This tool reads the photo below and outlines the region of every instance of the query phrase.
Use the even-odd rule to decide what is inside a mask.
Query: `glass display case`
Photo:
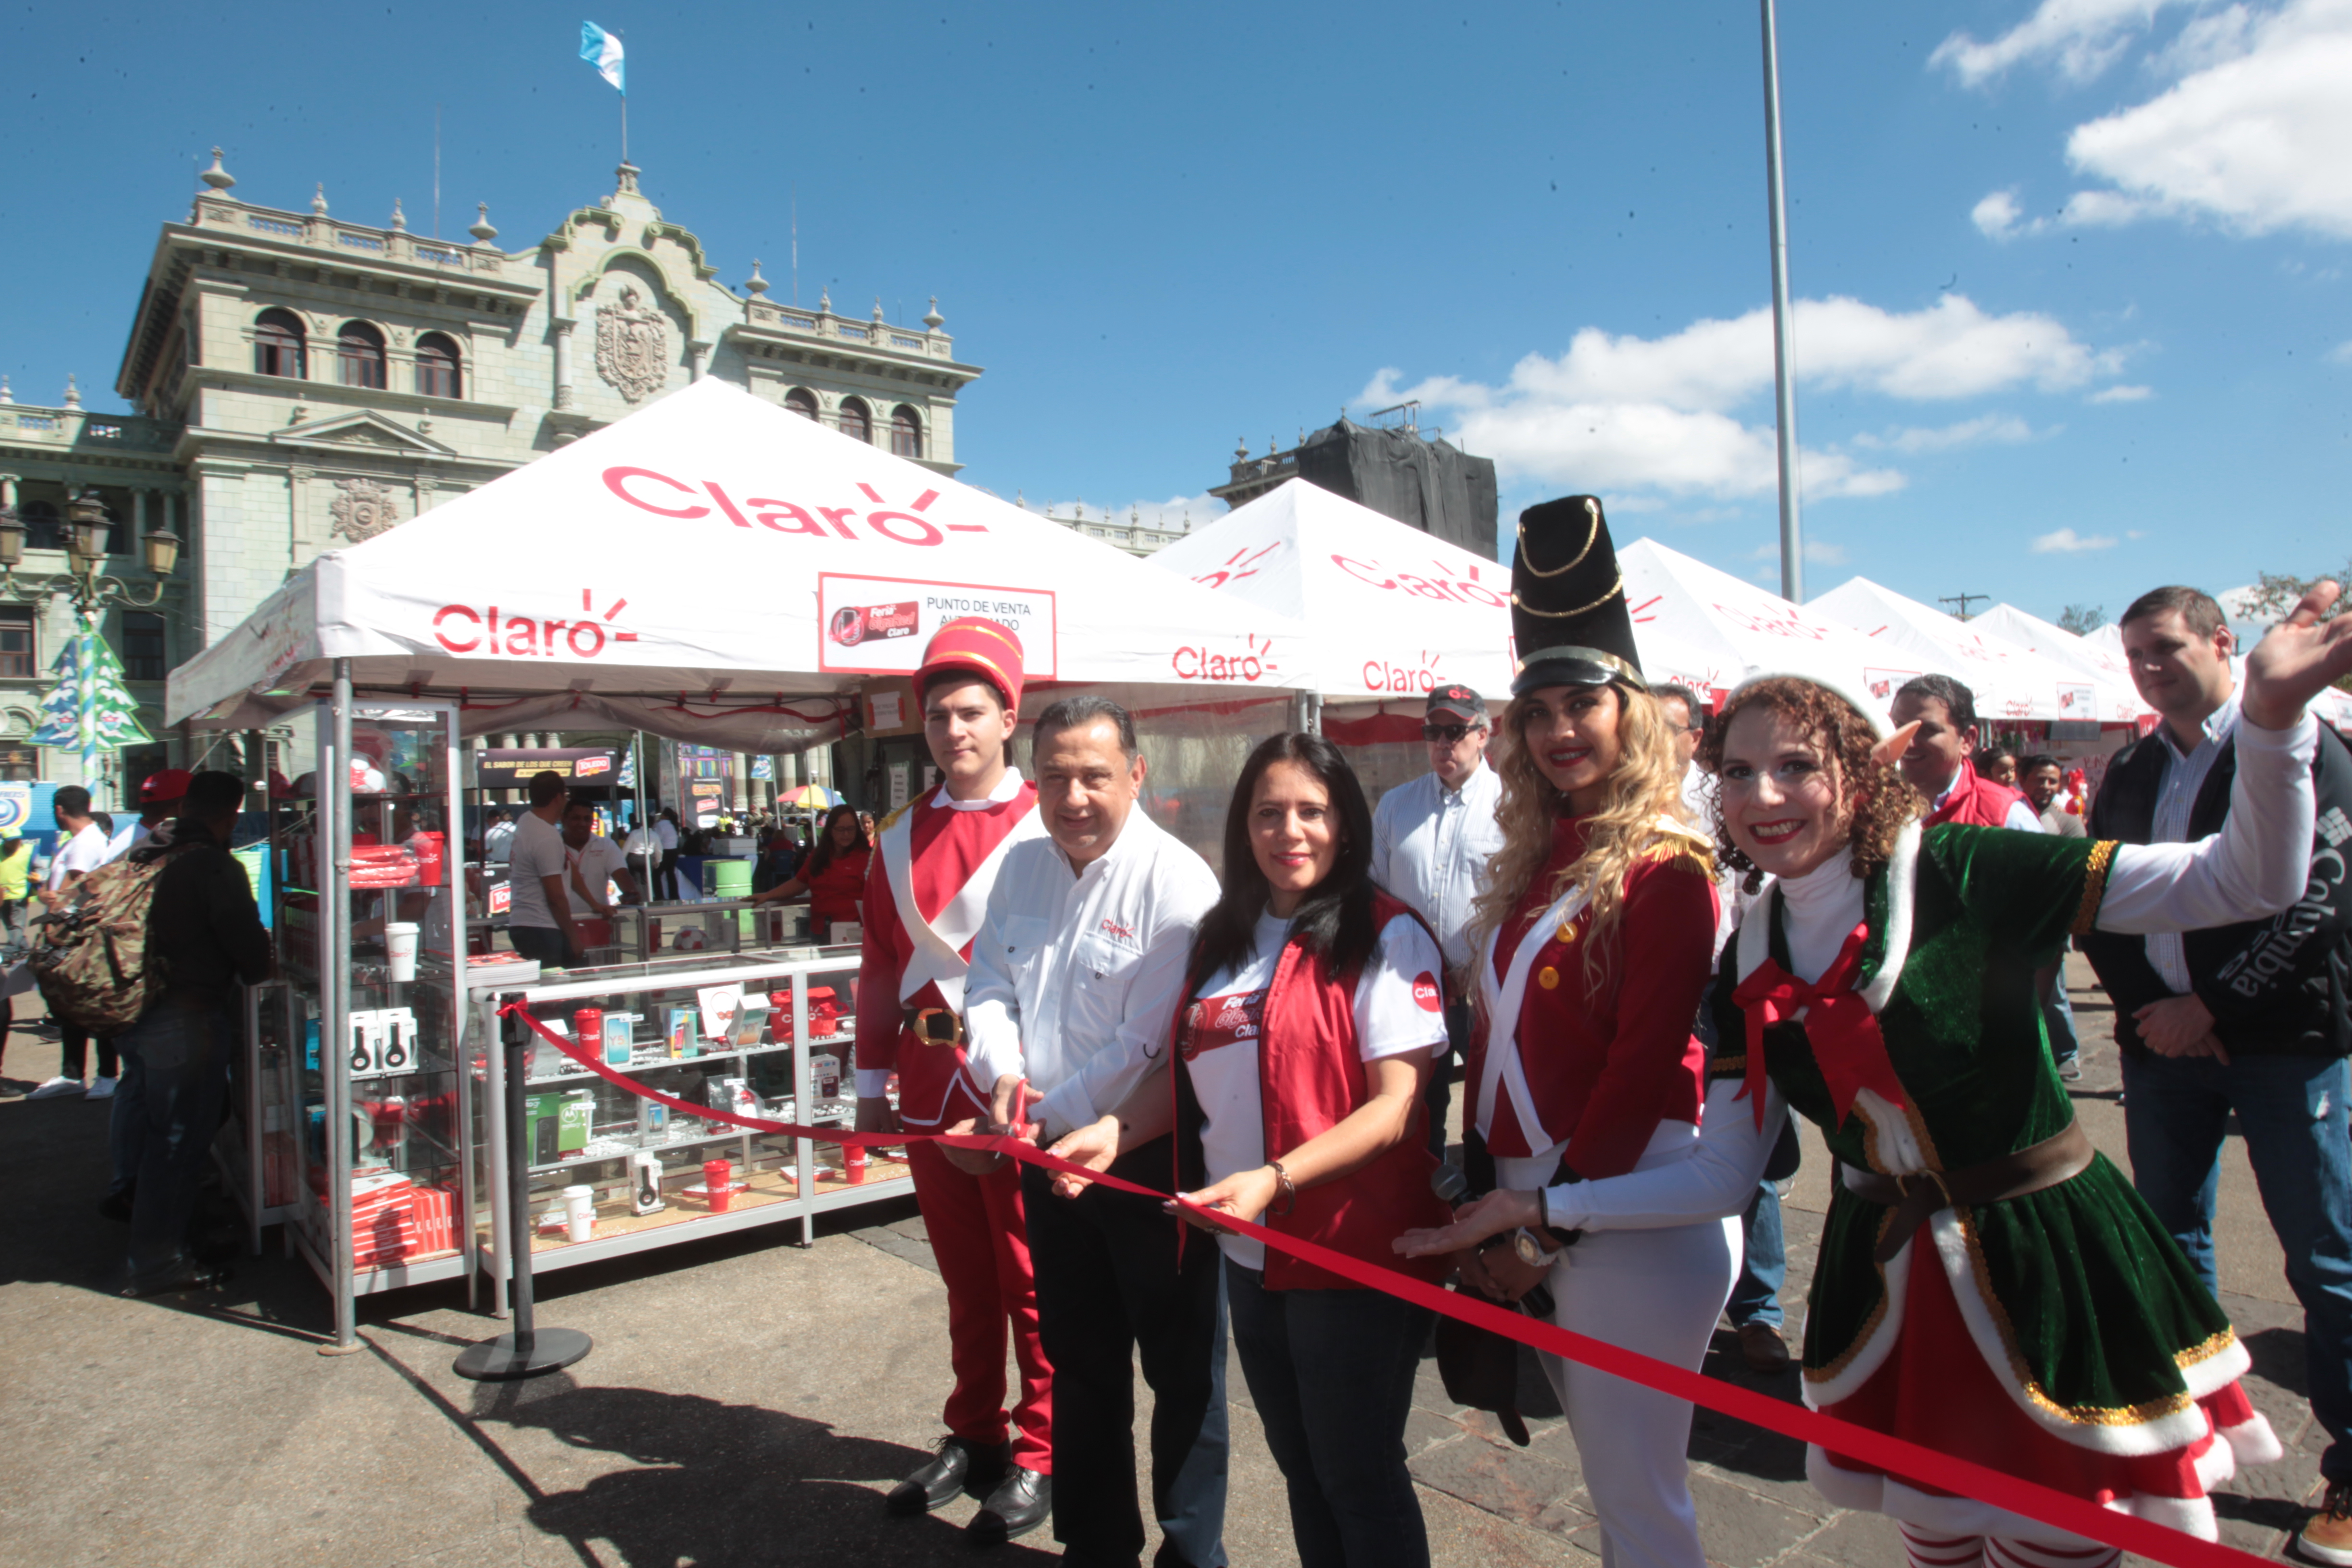
[[[276,942],[283,984],[256,991],[255,1078],[275,1077],[289,1178],[278,1188],[289,1240],[335,1297],[338,1344],[351,1346],[353,1298],[404,1285],[471,1276],[474,1230],[471,1078],[458,1068],[470,975],[466,947],[467,879],[453,846],[460,840],[457,708],[453,703],[353,704],[320,704],[316,769],[272,801]],[[270,1089],[258,1089],[266,1165]]]
[[[503,985],[479,994],[467,1051],[480,1079],[470,1141],[478,1159],[472,1185],[489,1200],[473,1244],[491,1272],[496,1310],[504,1313],[509,1239],[516,1233],[509,1159],[526,1161],[534,1272],[794,1219],[807,1245],[815,1214],[911,1192],[903,1148],[868,1153],[814,1138],[754,1131],[694,1114],[708,1109],[821,1128],[852,1126],[856,1097],[850,1068],[858,951],[807,947],[760,952],[674,952],[656,961],[542,976],[528,986]],[[543,1026],[579,1044],[623,1079],[695,1108],[691,1110],[642,1097],[590,1070],[535,1035],[524,1092],[527,1149],[510,1154],[506,1141],[507,1052],[498,1048],[500,1003],[515,994]]]

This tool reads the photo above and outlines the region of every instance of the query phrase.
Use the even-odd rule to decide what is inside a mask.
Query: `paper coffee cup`
[[[593,1188],[589,1184],[565,1186],[562,1192],[565,1206],[569,1239],[573,1242],[583,1242],[592,1238],[593,1232]]]
[[[391,978],[394,983],[407,983],[415,978],[420,928],[416,922],[387,922],[384,928],[384,941]]]

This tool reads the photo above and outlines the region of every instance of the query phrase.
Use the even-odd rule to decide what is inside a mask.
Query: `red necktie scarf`
[[[1895,1107],[1903,1108],[1906,1099],[1888,1057],[1877,1019],[1855,989],[1867,928],[1858,924],[1820,981],[1808,984],[1769,958],[1738,985],[1733,997],[1745,1015],[1747,1036],[1746,1081],[1739,1097],[1751,1097],[1758,1127],[1762,1127],[1765,1070],[1764,1033],[1769,1027],[1807,1012],[1802,1025],[1828,1089],[1839,1124],[1843,1124],[1859,1089],[1874,1089]]]

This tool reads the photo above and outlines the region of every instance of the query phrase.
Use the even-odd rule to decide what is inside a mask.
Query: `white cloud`
[[[2125,403],[2147,400],[2155,395],[2152,387],[2136,384],[2119,384],[2102,389],[2091,395],[2087,401],[2095,404]]]
[[[1947,37],[1930,56],[1929,67],[1948,66],[1965,86],[1979,87],[2014,66],[2050,60],[2072,81],[2088,81],[2102,73],[2129,45],[2130,36],[2150,27],[2159,9],[2185,0],[2044,0],[2028,19],[1990,42],[1982,43],[1959,31]]]
[[[2001,240],[2012,237],[2017,232],[2021,212],[2012,189],[1993,192],[1980,200],[1971,211],[1971,219],[1979,231],[1990,238]]]
[[[2016,444],[2058,433],[2056,428],[2037,433],[2022,419],[2012,416],[1989,415],[1936,428],[1912,427],[1890,430],[1883,436],[1864,434],[1853,437],[1852,445],[1867,449],[1886,449],[1910,454],[1942,451],[1986,443]]]
[[[1732,320],[1704,320],[1664,337],[1615,336],[1594,327],[1580,331],[1561,356],[1527,355],[1498,386],[1441,375],[1407,386],[1395,368],[1381,369],[1360,397],[1377,405],[1414,398],[1448,414],[1446,423],[1469,450],[1493,457],[1510,482],[1567,483],[1601,490],[1643,489],[1726,499],[1768,492],[1778,483],[1775,437],[1769,423],[1746,423],[1738,411],[1769,392],[1772,376],[1770,311],[1761,308]],[[1810,390],[1847,390],[1915,402],[1972,398],[2011,389],[2072,390],[2118,368],[2120,355],[2085,346],[2055,319],[2030,312],[1990,316],[1964,296],[1951,293],[1916,312],[1892,312],[1844,297],[1798,302],[1793,328],[1800,385]],[[1882,495],[1907,482],[1897,469],[1866,467],[1843,451],[1806,449],[1800,472],[1809,498]],[[1922,432],[1906,447],[1900,431],[1880,442],[1891,449],[1918,451],[1970,440],[2028,438],[2032,433],[1993,416],[1944,432]]]
[[[2113,548],[2117,542],[2116,537],[2104,535],[2079,535],[2071,528],[2061,528],[2055,531],[2037,536],[2031,542],[2030,549],[2032,553],[2073,553]]]
[[[2347,341],[2330,351],[2326,357],[2333,363],[2352,363],[2352,341]]]

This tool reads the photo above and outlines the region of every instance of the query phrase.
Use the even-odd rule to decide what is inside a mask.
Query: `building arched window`
[[[340,329],[338,336],[340,379],[344,385],[378,390],[387,389],[385,346],[382,333],[367,322],[349,321]]]
[[[837,426],[842,433],[862,443],[872,444],[872,419],[866,405],[857,398],[844,399],[840,406]]]
[[[299,318],[284,309],[272,309],[263,311],[256,320],[254,333],[256,374],[302,379],[306,378],[304,327]]]
[[[55,503],[45,500],[31,500],[19,507],[19,517],[26,531],[25,543],[30,549],[58,550],[64,547],[60,513]]]
[[[458,351],[454,342],[443,333],[427,333],[418,340],[415,351],[416,390],[419,395],[454,399],[462,397],[462,384]]]
[[[892,417],[891,447],[894,454],[902,457],[920,459],[923,456],[923,429],[919,414],[909,405],[901,405],[894,412]]]
[[[793,388],[784,396],[783,405],[786,410],[812,421],[819,419],[819,405],[814,394],[804,388]]]

